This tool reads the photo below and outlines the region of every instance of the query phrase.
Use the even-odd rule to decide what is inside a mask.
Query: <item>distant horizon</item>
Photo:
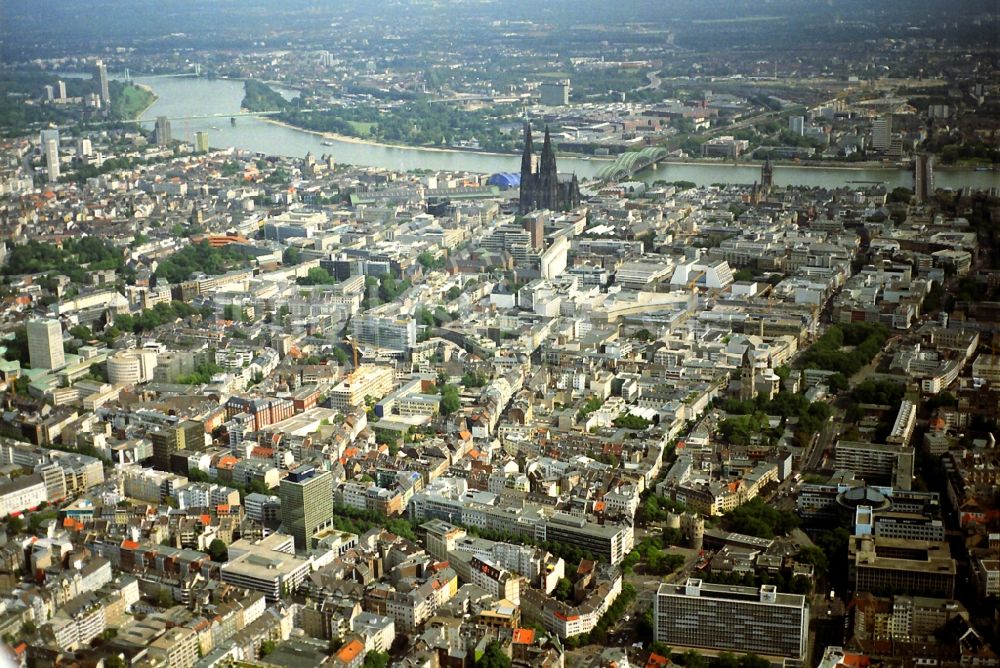
[[[851,22],[864,18],[878,18],[889,31],[911,28],[910,23],[935,18],[947,23],[997,9],[991,0],[913,0],[902,4],[891,0],[771,0],[765,3],[753,0],[622,0],[611,4],[600,0],[547,0],[544,4],[527,0],[507,0],[488,3],[454,0],[445,5],[417,0],[400,0],[372,3],[361,0],[342,0],[318,3],[313,0],[217,0],[208,3],[195,0],[93,0],[51,0],[40,13],[38,4],[29,0],[8,0],[4,5],[0,29],[0,48],[7,63],[42,57],[66,57],[104,52],[114,57],[116,47],[137,48],[144,40],[174,37],[175,46],[161,45],[166,51],[202,35],[227,35],[216,46],[236,48],[238,44],[263,40],[273,42],[275,49],[290,37],[289,31],[317,31],[324,25],[336,34],[339,22],[377,18],[384,29],[412,28],[410,19],[444,15],[448,18],[488,18],[494,21],[532,21],[555,26],[575,26],[578,31],[593,25],[658,24],[695,22],[720,28],[754,17],[780,17],[778,24],[825,25],[828,18]],[[444,33],[464,25],[462,20],[441,22],[438,29]],[[725,30],[732,39],[740,39],[743,30]]]

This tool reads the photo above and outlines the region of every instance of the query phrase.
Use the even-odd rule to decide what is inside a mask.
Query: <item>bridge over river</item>
[[[614,161],[598,170],[595,176],[601,180],[613,181],[626,178],[666,158],[668,154],[666,147],[654,146],[637,151],[631,151],[621,154]]]

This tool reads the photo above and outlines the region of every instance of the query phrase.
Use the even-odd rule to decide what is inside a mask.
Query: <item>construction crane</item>
[[[354,369],[358,369],[358,351],[356,343],[351,335],[347,335],[344,340],[351,345],[352,353],[353,365]]]

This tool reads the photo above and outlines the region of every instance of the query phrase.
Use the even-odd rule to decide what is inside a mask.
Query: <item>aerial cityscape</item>
[[[3,0],[0,16],[0,668],[1000,668],[1000,4],[995,0],[179,0]]]

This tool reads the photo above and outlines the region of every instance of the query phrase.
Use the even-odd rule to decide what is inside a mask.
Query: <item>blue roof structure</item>
[[[495,185],[505,189],[519,187],[521,178],[520,174],[511,172],[499,172],[490,176],[487,183],[490,185]]]

